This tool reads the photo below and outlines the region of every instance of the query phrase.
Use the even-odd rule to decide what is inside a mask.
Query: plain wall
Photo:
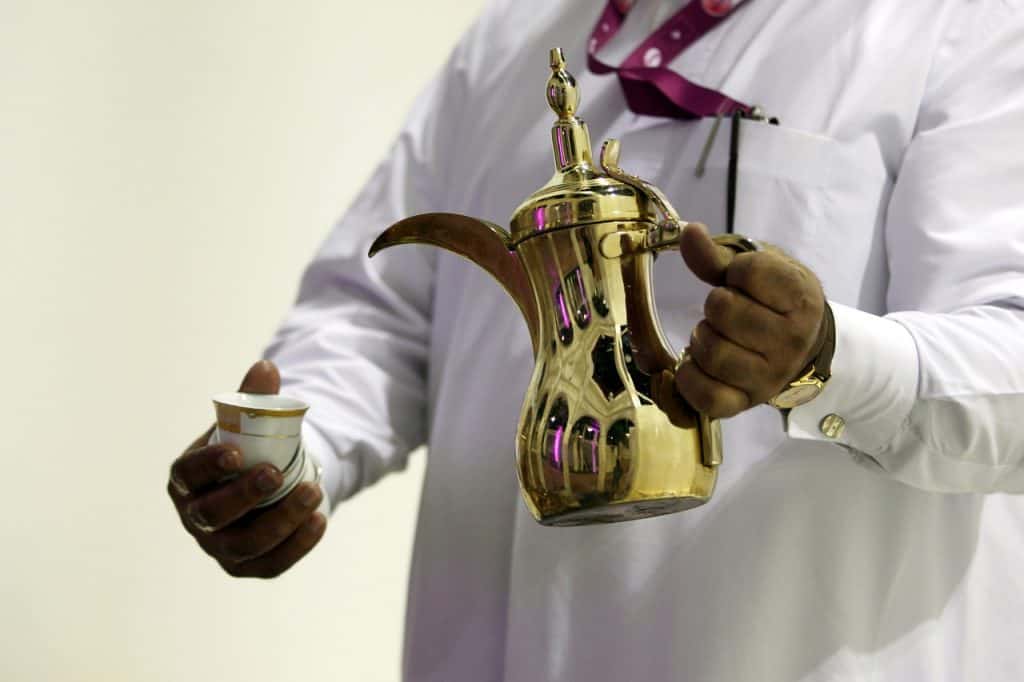
[[[407,572],[424,458],[338,509],[319,548],[275,582],[227,578],[180,527],[164,489],[169,462],[213,419],[209,395],[234,389],[291,302],[304,264],[388,147],[409,106],[482,5],[482,0],[307,1],[2,0],[0,9],[0,307],[2,311],[0,417],[6,483],[0,516],[0,672],[1,680],[175,680],[394,680],[398,679]]]

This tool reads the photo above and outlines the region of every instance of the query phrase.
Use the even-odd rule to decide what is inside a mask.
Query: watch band
[[[801,375],[802,376],[813,366],[816,375],[823,380],[831,378],[831,366],[836,344],[836,334],[834,314],[827,300],[824,305],[825,339],[818,353]]]

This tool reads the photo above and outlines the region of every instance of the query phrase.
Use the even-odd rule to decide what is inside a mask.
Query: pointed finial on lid
[[[549,54],[549,61],[552,72],[547,82],[546,91],[547,102],[558,118],[552,129],[552,139],[556,170],[563,173],[573,169],[580,169],[592,165],[591,151],[589,137],[585,123],[575,116],[579,102],[579,94],[574,77],[566,71],[566,62],[561,48],[552,48]]]
[[[579,104],[579,95],[574,77],[565,70],[566,64],[562,48],[552,48],[550,52],[550,65],[552,72],[547,84],[547,100],[549,105],[558,116],[561,121],[573,118]]]

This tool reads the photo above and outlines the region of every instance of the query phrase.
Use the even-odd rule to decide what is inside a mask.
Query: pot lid
[[[613,177],[594,164],[587,124],[576,115],[580,97],[574,77],[566,71],[564,56],[560,47],[550,51],[551,75],[548,80],[546,92],[548,104],[558,117],[551,130],[555,172],[549,182],[530,196],[517,208],[511,219],[511,237],[514,244],[543,232],[603,221],[635,221],[658,222],[657,211],[651,196],[634,182],[627,183]]]

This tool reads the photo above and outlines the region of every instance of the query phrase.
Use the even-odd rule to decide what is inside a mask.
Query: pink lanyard
[[[713,28],[730,16],[738,8],[729,0],[692,0],[661,25],[628,56],[618,68],[601,62],[596,54],[619,30],[633,4],[633,0],[610,0],[593,31],[588,46],[588,67],[597,74],[617,73],[623,88],[628,106],[635,113],[683,119],[751,114],[752,107],[711,89],[695,84],[664,66]]]

